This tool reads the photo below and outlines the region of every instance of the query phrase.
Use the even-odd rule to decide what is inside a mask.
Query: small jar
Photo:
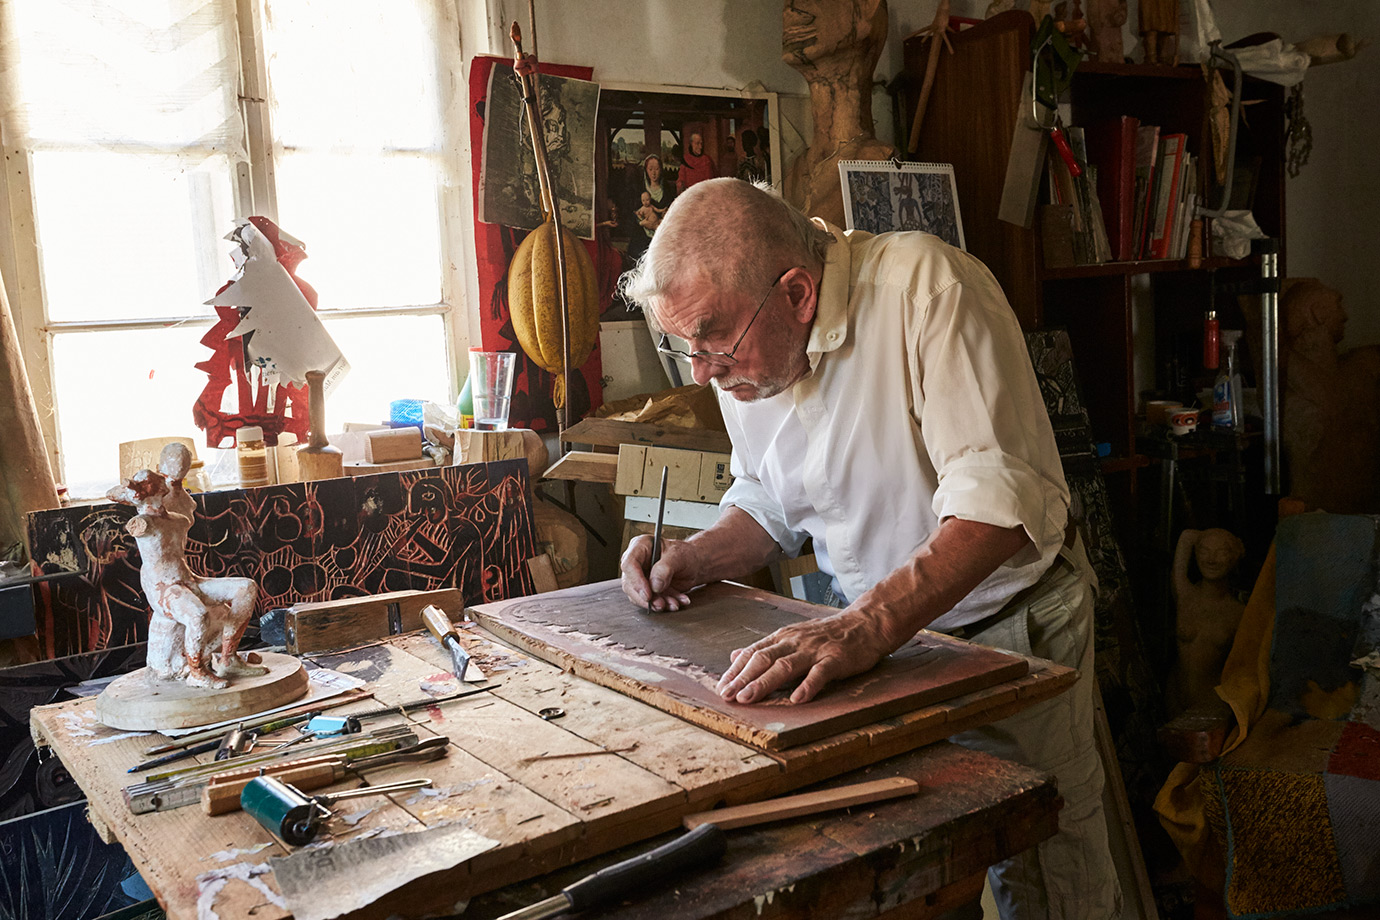
[[[267,461],[267,453],[262,428],[255,426],[245,426],[236,431],[236,447],[240,484],[244,488],[266,485],[270,484]]]
[[[209,481],[204,461],[200,459],[191,460],[189,470],[184,480],[184,487],[189,493],[209,491]]]

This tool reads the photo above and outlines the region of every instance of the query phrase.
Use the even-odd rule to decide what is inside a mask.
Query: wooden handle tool
[[[864,804],[917,793],[920,785],[914,780],[902,777],[895,777],[823,790],[683,816],[682,823],[688,830],[711,823],[726,830]]]
[[[458,633],[447,615],[439,608],[434,605],[427,605],[422,611],[423,621],[429,631],[450,653],[456,678],[463,682],[469,682],[487,679],[472,662],[471,657],[460,641]]]
[[[216,777],[203,788],[201,798],[202,810],[208,815],[220,815],[239,810],[242,790],[256,777],[262,775],[272,776],[297,788],[306,790],[326,787],[344,776],[344,758],[323,758],[318,760],[287,764],[278,769],[248,770]]]

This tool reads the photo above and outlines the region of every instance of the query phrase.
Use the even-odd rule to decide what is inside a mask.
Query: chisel
[[[444,611],[433,605],[427,605],[422,611],[423,621],[430,632],[450,654],[456,678],[463,682],[473,682],[488,679],[471,661],[471,657],[460,641],[457,631]]]
[[[621,898],[629,892],[663,886],[674,873],[718,861],[726,851],[727,841],[724,832],[714,824],[705,824],[657,848],[600,870],[566,887],[558,894],[523,909],[505,915],[499,920],[540,920],[568,911],[580,911]]]

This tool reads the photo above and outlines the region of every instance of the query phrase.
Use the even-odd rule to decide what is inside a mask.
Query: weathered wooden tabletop
[[[480,629],[463,631],[464,643],[497,686],[495,691],[408,714],[419,735],[443,735],[451,741],[448,757],[433,763],[396,767],[368,774],[371,785],[421,775],[432,778],[432,790],[341,803],[327,829],[332,852],[343,854],[391,831],[409,833],[462,826],[497,842],[493,848],[457,866],[420,878],[372,904],[360,916],[414,915],[450,911],[469,899],[673,830],[687,813],[781,794],[910,752],[963,729],[1003,717],[1066,689],[1077,676],[1072,670],[1034,659],[1026,676],[792,749],[767,753],[717,735],[508,647]],[[97,724],[91,698],[35,708],[31,722],[35,740],[55,751],[88,797],[90,818],[108,839],[121,842],[172,920],[211,916],[268,920],[289,916],[269,859],[287,855],[287,849],[243,812],[210,818],[196,806],[137,816],[125,805],[121,790],[136,777],[125,772],[159,736],[131,735]],[[725,868],[730,889],[745,865],[741,855],[820,868],[789,884],[823,884],[841,872],[877,872],[909,852],[901,841],[924,837],[943,851],[926,859],[954,863],[944,876],[991,862],[1003,822],[999,802],[1017,810],[1032,796],[1054,796],[1047,782],[1012,765],[956,767],[953,758],[978,755],[928,752],[904,761],[924,785],[938,782],[955,795],[964,788],[996,808],[982,833],[935,838],[926,798],[856,811],[852,816],[735,832]],[[396,704],[459,689],[448,670],[449,656],[423,632],[313,658],[320,664],[366,680],[379,703]],[[682,912],[660,892],[657,909],[667,916],[730,916],[734,913]],[[858,816],[896,811],[897,819],[875,822]],[[551,722],[536,714],[554,706],[566,714]],[[820,835],[856,842],[821,847]],[[367,723],[371,729],[405,718],[398,715]],[[336,712],[376,708],[367,700]],[[764,884],[778,877],[763,869]]]

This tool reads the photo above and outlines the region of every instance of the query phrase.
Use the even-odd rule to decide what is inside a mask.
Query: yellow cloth
[[[1237,724],[1224,743],[1223,755],[1242,744],[1265,710],[1269,694],[1269,660],[1275,616],[1276,549],[1272,546],[1255,585],[1241,620],[1216,693],[1232,708]],[[1216,859],[1221,852],[1220,842],[1213,846],[1207,822],[1201,785],[1197,780],[1201,765],[1181,763],[1174,768],[1157,796],[1154,807],[1162,824],[1181,853],[1189,870],[1199,879],[1221,879],[1223,867],[1208,863],[1205,857]]]

